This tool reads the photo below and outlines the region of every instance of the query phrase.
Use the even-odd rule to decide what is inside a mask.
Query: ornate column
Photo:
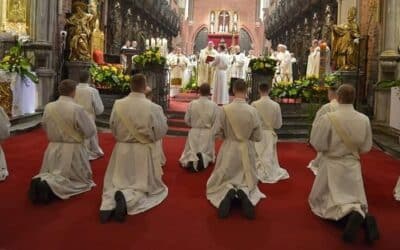
[[[396,0],[386,0],[384,6],[384,32],[382,32],[382,51],[380,57],[380,80],[390,80],[397,79],[399,72],[399,65],[398,61],[400,60],[399,47],[400,41],[399,32],[400,24],[399,26],[400,18],[400,1]]]
[[[53,98],[55,82],[54,81],[55,76],[53,56],[52,51],[54,47],[55,35],[57,25],[57,21],[56,17],[57,13],[57,1],[51,0],[31,0],[30,27],[30,34],[33,41],[26,46],[26,49],[34,54],[35,62],[34,64],[36,72],[39,78],[39,83],[37,87],[38,97],[38,109],[42,108]]]

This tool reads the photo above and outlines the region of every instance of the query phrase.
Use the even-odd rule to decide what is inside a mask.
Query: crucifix
[[[221,18],[222,16],[222,23],[220,23],[220,32],[228,32],[228,24],[227,24],[229,20],[229,15],[226,11],[222,11],[220,15]]]

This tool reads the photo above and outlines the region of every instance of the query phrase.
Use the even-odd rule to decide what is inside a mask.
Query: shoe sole
[[[351,243],[354,242],[357,236],[357,234],[361,227],[363,223],[363,218],[360,214],[356,213],[351,215],[350,215],[344,231],[342,237],[343,241],[347,243]]]
[[[115,195],[116,206],[114,214],[114,219],[119,222],[124,222],[126,217],[127,211],[127,207],[125,198],[122,193],[123,192],[118,191]]]

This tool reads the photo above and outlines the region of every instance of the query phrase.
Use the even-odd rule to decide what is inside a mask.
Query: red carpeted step
[[[189,127],[181,127],[169,126],[167,134],[169,135],[178,136],[187,136],[190,129]]]
[[[183,119],[168,119],[168,125],[171,127],[176,127],[189,128]]]

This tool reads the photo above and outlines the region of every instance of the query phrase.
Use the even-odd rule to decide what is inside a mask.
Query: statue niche
[[[108,42],[110,45],[110,49],[109,53],[114,54],[119,54],[121,45],[122,25],[121,5],[119,1],[114,1],[113,5],[111,5],[110,17],[109,24],[109,38],[111,38]]]

